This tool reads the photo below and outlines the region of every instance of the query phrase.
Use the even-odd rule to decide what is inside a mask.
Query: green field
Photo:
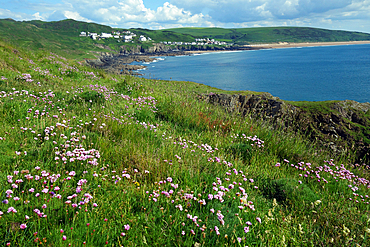
[[[370,246],[369,185],[369,166],[352,164],[353,157],[350,151],[342,156],[336,156],[297,133],[275,129],[268,123],[252,118],[228,113],[222,108],[200,100],[198,94],[228,92],[195,83],[154,80],[109,74],[86,66],[77,60],[64,58],[61,53],[80,58],[93,44],[71,39],[72,32],[63,31],[48,35],[49,29],[29,23],[10,23],[2,19],[0,28],[0,245],[5,246]],[[318,103],[312,106],[308,102],[299,104],[313,111],[321,111]],[[22,36],[10,30],[22,27]]]

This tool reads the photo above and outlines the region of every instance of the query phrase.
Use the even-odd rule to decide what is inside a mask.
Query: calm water
[[[354,100],[360,102],[370,102],[370,45],[348,45],[346,46],[311,47],[232,52],[210,53],[192,56],[168,57],[162,57],[156,62],[147,64],[148,68],[139,72],[146,78],[183,81],[191,81],[226,90],[248,90],[262,92],[266,92],[285,100],[299,101]]]

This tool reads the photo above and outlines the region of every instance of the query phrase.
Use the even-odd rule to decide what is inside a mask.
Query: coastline
[[[265,49],[272,49],[287,48],[308,47],[332,46],[350,45],[369,44],[370,44],[370,41],[347,41],[345,42],[316,42],[312,43],[308,42],[302,43],[291,43],[285,42],[265,44],[258,44],[246,45],[242,47],[249,48],[255,48],[252,50]],[[223,52],[223,50],[203,50],[201,51],[186,51],[186,53],[190,55],[195,54],[207,53],[216,52]]]
[[[348,41],[346,42],[322,42],[308,43],[310,42],[302,43],[293,43],[283,42],[271,44],[255,44],[229,48],[227,49],[184,50],[145,53],[125,54],[103,54],[99,57],[97,59],[85,60],[90,66],[106,70],[112,73],[119,74],[133,74],[138,75],[139,73],[133,71],[144,69],[148,66],[142,65],[131,65],[132,62],[152,62],[156,59],[153,57],[178,56],[189,56],[199,54],[219,52],[237,52],[249,50],[275,49],[286,48],[308,47],[331,46],[353,45],[366,44],[370,44],[370,41]]]

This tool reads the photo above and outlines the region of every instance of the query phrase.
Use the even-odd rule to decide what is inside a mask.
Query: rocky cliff
[[[238,95],[216,94],[211,93],[206,95],[199,95],[200,99],[204,100],[212,104],[219,105],[231,113],[236,113],[241,114],[244,118],[248,116],[269,122],[275,129],[279,129],[293,131],[306,135],[319,146],[331,149],[334,155],[346,154],[349,150],[356,157],[355,161],[359,163],[365,163],[369,164],[370,158],[370,103],[360,103],[353,101],[319,102],[309,102],[300,106],[291,104],[274,97],[269,94],[255,95]]]
[[[145,48],[140,45],[134,46],[124,45],[120,47],[121,51],[120,52],[121,54],[130,55],[144,54],[147,55],[164,55],[167,53],[175,54],[188,51],[208,51],[206,50],[213,51],[239,50],[243,50],[260,49],[258,48],[249,47],[241,46],[212,46],[206,45],[202,46],[194,45],[176,45],[172,46],[166,45],[159,43],[154,43],[152,46]]]

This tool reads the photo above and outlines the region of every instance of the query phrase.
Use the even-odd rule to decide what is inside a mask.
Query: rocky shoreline
[[[155,44],[154,46],[146,49],[139,46],[134,47],[122,46],[120,51],[112,53],[105,52],[97,54],[97,59],[89,59],[85,60],[87,64],[93,67],[103,69],[110,73],[119,74],[138,74],[133,72],[144,68],[147,66],[139,65],[131,65],[131,63],[136,62],[150,62],[154,61],[156,56],[172,56],[191,55],[195,52],[216,51],[231,51],[250,50],[254,50],[265,49],[260,47],[238,46],[221,47],[199,46],[176,46],[172,47],[166,46],[162,44]]]

